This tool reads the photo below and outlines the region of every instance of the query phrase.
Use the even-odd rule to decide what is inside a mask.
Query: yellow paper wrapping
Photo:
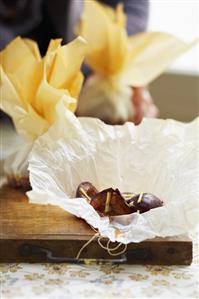
[[[61,46],[61,39],[51,40],[46,54],[42,59],[37,45],[34,41],[17,37],[0,53],[0,90],[1,100],[0,105],[2,110],[8,114],[12,119],[19,134],[25,137],[26,141],[22,146],[5,161],[4,169],[11,180],[15,180],[18,186],[22,180],[20,179],[28,176],[27,168],[28,164],[28,156],[35,139],[47,131],[56,118],[56,106],[59,101],[63,102],[65,107],[73,112],[75,111],[78,97],[83,80],[83,74],[79,71],[87,49],[86,41],[80,37],[66,45]]]
[[[83,80],[83,76],[80,70],[81,65],[85,55],[87,47],[85,40],[79,37],[67,45],[61,46],[61,39],[53,40],[50,43],[46,55],[41,59],[37,44],[34,41],[17,37],[0,53],[1,71],[0,91],[1,97],[1,109],[11,116],[19,133],[29,139],[33,139],[45,132],[54,121],[56,112],[55,107],[57,103],[60,99],[64,99],[65,107],[72,111],[76,109],[77,100]]]
[[[86,59],[87,64],[94,72],[97,78],[92,82],[97,82],[95,86],[89,82],[84,88],[80,97],[78,111],[79,115],[94,115],[99,114],[99,107],[103,107],[102,115],[105,112],[107,103],[115,106],[112,110],[112,115],[119,114],[124,118],[129,116],[127,111],[123,114],[119,109],[128,110],[123,107],[121,97],[123,94],[123,88],[129,86],[137,87],[138,86],[144,86],[148,84],[163,72],[173,60],[192,47],[195,42],[191,43],[186,43],[169,34],[160,32],[151,32],[141,33],[128,37],[126,30],[126,18],[121,4],[114,10],[93,0],[84,0],[84,10],[80,21],[76,28],[76,32],[82,36],[87,40],[89,47]],[[113,89],[119,89],[120,96],[117,97]],[[97,97],[96,106],[90,101],[94,101]],[[107,84],[107,89],[103,87]],[[92,94],[92,100],[89,98]]]

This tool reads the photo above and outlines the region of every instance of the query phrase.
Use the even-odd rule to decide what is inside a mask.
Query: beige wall
[[[171,118],[182,121],[190,121],[199,115],[199,76],[167,73],[157,79],[150,85],[150,89],[153,97],[156,104],[160,110],[160,118]]]

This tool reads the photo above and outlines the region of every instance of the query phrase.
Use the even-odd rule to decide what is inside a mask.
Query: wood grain
[[[24,193],[18,189],[14,189],[7,187],[3,187],[0,191],[0,262],[40,262],[51,261],[46,255],[43,249],[49,250],[54,256],[62,258],[75,258],[81,247],[92,237],[95,232],[82,220],[57,207],[48,205],[41,205],[29,204],[28,200]],[[129,244],[126,253],[127,263],[134,264],[158,264],[163,265],[180,264],[189,265],[192,260],[192,242],[188,237],[183,236],[168,238],[157,238],[139,243],[133,243]],[[82,254],[82,258],[103,259],[112,259],[107,252],[99,246],[97,240],[94,241],[86,247]],[[36,250],[25,252],[22,250],[26,245]],[[107,242],[104,239],[104,244]]]
[[[53,237],[53,239],[71,239],[80,237],[82,239],[88,240],[93,235],[93,231],[86,222],[70,214],[58,207],[49,205],[40,205],[30,204],[24,193],[19,189],[5,187],[0,190],[0,203],[1,217],[0,236],[4,239],[22,239],[26,238],[35,239],[41,238],[50,239]]]

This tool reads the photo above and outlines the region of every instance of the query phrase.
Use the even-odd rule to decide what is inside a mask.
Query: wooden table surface
[[[89,298],[198,298],[198,247],[196,234],[194,244],[193,261],[190,266],[168,266],[146,265],[125,265],[99,264],[81,265],[61,263],[57,264],[41,263],[34,264],[30,263],[6,263],[0,264],[1,294],[4,299],[10,298],[15,299],[38,298],[42,299]],[[18,196],[14,195],[16,212],[15,215],[19,217],[19,226],[24,220],[20,220],[19,213],[16,206],[20,197],[20,191],[17,192]],[[4,203],[0,200],[1,208],[7,211],[10,206],[10,202]],[[43,224],[47,234],[50,227],[48,217],[45,217],[45,224]],[[26,234],[35,229],[30,223],[24,231]],[[43,208],[41,212],[40,207],[38,211],[41,217],[49,214],[44,213]],[[12,233],[17,229],[9,226],[8,230]],[[65,220],[65,211],[63,216],[61,216],[60,221]],[[28,199],[22,198],[21,203]],[[1,231],[1,237],[6,235]],[[26,215],[27,220],[31,214]],[[0,229],[4,228],[0,224]],[[53,228],[55,233],[57,228]],[[59,214],[59,209],[56,208]]]

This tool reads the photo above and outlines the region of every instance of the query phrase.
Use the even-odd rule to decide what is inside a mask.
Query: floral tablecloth
[[[0,276],[1,280],[0,299],[29,299],[36,298],[40,299],[89,298],[146,298],[166,298],[170,299],[177,298],[199,298],[198,279],[199,275],[198,268],[198,246],[194,243],[193,262],[191,266],[163,266],[115,265],[108,264],[96,265],[54,264],[0,264]],[[7,138],[5,147],[7,147],[9,139]],[[195,233],[192,239],[196,239]]]
[[[0,264],[1,274],[1,291],[2,299],[12,298],[15,299],[19,298],[23,299],[40,298],[44,299],[81,298],[199,298],[198,285],[198,246],[194,245],[194,259],[191,266],[154,266],[148,265],[144,266],[134,265],[113,265],[109,264],[93,265],[54,264]]]

